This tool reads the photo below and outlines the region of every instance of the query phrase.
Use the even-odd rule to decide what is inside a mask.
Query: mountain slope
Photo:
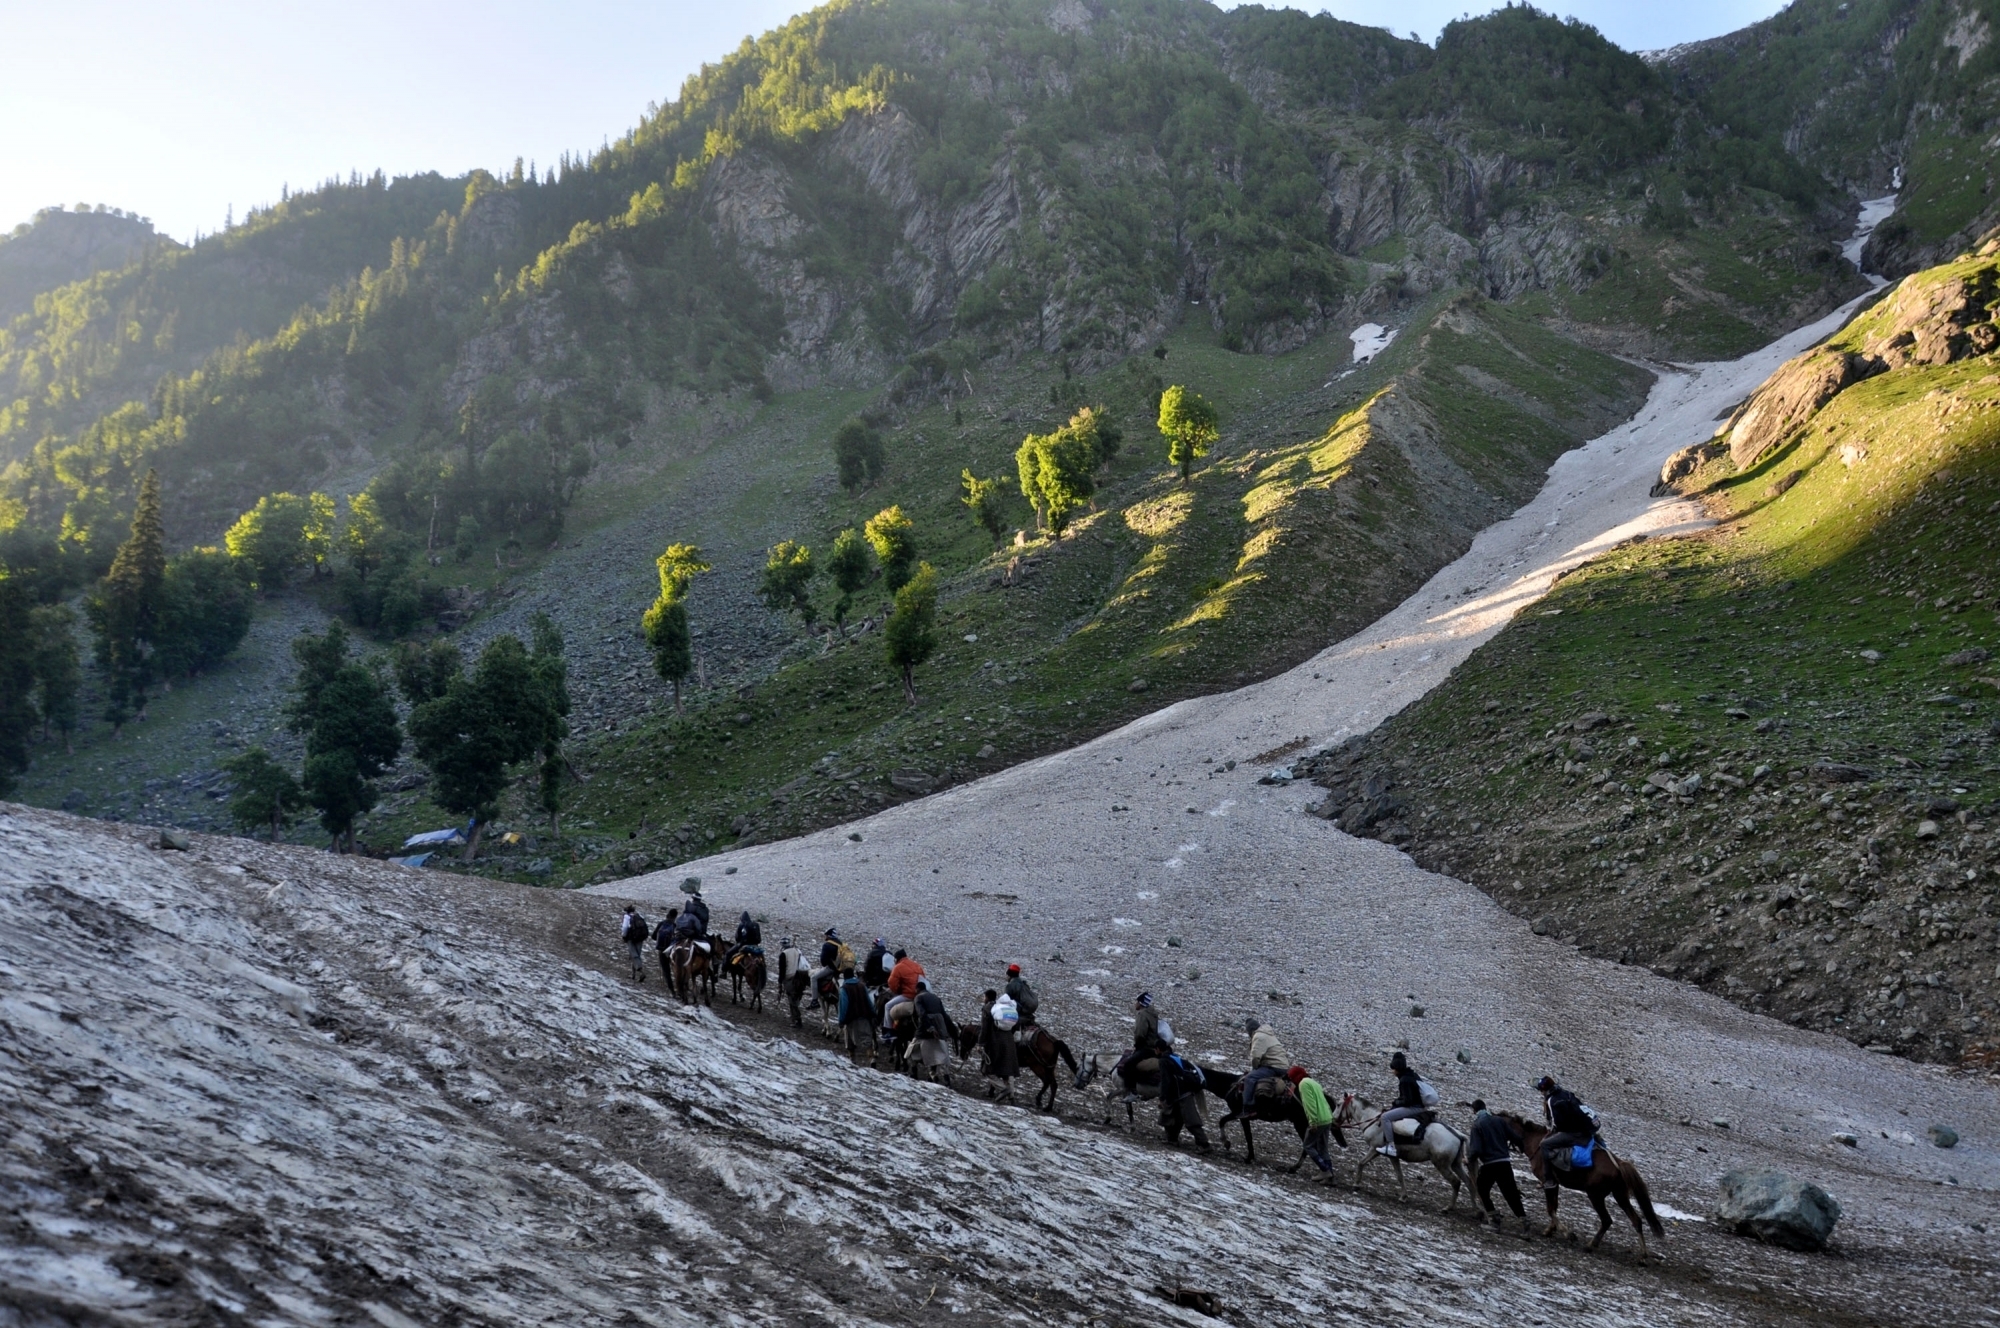
[[[176,247],[153,230],[148,221],[101,207],[94,211],[56,208],[39,211],[31,221],[17,226],[10,236],[0,237],[0,325],[32,309],[36,295],[86,279],[98,271],[124,269],[149,250]]]
[[[1797,1023],[1932,1060],[1991,1060],[2000,1005],[1993,961],[2000,893],[1999,616],[1992,535],[2000,512],[1999,239],[1970,257],[1910,277],[1825,345],[1783,368],[1705,443],[1668,463],[1671,482],[1701,496],[1721,523],[1712,534],[1630,546],[1562,581],[1541,615],[1512,627],[1445,685],[1322,775],[1343,790],[1371,773],[1393,784],[1405,810],[1382,828],[1422,862],[1474,882],[1548,932],[1700,983]]]

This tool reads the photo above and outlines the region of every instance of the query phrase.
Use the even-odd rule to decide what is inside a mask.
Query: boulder
[[[192,847],[191,837],[184,831],[170,827],[162,829],[159,833],[158,848],[163,850],[189,851]]]
[[[921,770],[913,768],[901,768],[892,772],[889,777],[889,783],[901,791],[920,794],[929,792],[934,786],[936,781],[932,776]]]
[[[1949,654],[1943,661],[1945,665],[1953,667],[1962,667],[1980,664],[1991,658],[1990,652],[1982,647],[1972,647]]]
[[[1955,1147],[1959,1139],[1957,1132],[1951,1127],[1940,1124],[1932,1124],[1927,1131],[1930,1140],[1937,1148],[1948,1149]]]
[[[1839,1203],[1819,1187],[1776,1170],[1745,1168],[1729,1171],[1720,1179],[1721,1197],[1714,1219],[1741,1234],[1790,1249],[1815,1252],[1825,1247],[1842,1212]]]
[[[1730,455],[1739,469],[1747,469],[1813,417],[1838,392],[1867,375],[1875,366],[1864,357],[1821,348],[1787,362],[1759,387],[1731,421],[1727,436]]]

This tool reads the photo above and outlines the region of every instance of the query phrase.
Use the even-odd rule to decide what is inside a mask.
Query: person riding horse
[[[1162,1054],[1161,1020],[1150,993],[1142,991],[1134,1000],[1135,1023],[1132,1048],[1123,1055],[1113,1070],[1125,1086],[1125,1101],[1130,1102],[1138,1100],[1138,1080],[1140,1076],[1156,1070],[1158,1057]]]
[[[1261,1085],[1266,1079],[1283,1079],[1294,1062],[1273,1029],[1253,1017],[1245,1020],[1244,1027],[1250,1038],[1250,1069],[1242,1084],[1242,1100],[1246,1110],[1250,1108]]]
[[[1421,1131],[1423,1119],[1431,1110],[1425,1099],[1423,1082],[1409,1064],[1405,1055],[1398,1051],[1393,1054],[1390,1064],[1398,1079],[1397,1095],[1391,1107],[1383,1112],[1380,1123],[1384,1142],[1376,1148],[1377,1153],[1392,1158],[1397,1156],[1394,1127],[1397,1122],[1406,1119],[1417,1120]]]
[[[1014,1002],[1019,1017],[1014,1032],[1017,1040],[1032,1035],[1035,1024],[1035,1015],[1040,999],[1023,975],[1021,964],[1011,962],[1007,968],[1007,979],[1004,989],[1004,995]]]
[[[697,933],[706,937],[710,929],[710,914],[708,906],[701,893],[697,884],[690,892],[682,910],[683,914],[695,914]]]
[[[894,952],[894,963],[885,981],[889,998],[883,1009],[882,1028],[885,1039],[893,1037],[893,1027],[902,1009],[914,1002],[925,975],[922,965],[912,958],[902,948]]]
[[[1598,1122],[1573,1092],[1562,1088],[1551,1076],[1544,1075],[1535,1086],[1543,1096],[1544,1117],[1553,1132],[1542,1139],[1541,1156],[1550,1168],[1568,1169],[1571,1148],[1590,1142],[1598,1135]],[[1545,1191],[1556,1191],[1558,1183],[1551,1170],[1537,1169]]]
[[[818,966],[811,972],[810,987],[813,994],[809,1008],[819,1009],[821,1003],[819,993],[827,978],[839,972],[841,968],[852,966],[851,950],[842,942],[835,928],[827,928],[820,948]],[[846,965],[842,963],[843,952],[848,956]]]
[[[864,961],[862,976],[864,983],[872,989],[879,989],[885,986],[892,961],[884,938],[877,936]]]
[[[738,949],[762,954],[761,926],[751,915],[748,910],[744,910],[740,916],[735,935],[735,945]]]

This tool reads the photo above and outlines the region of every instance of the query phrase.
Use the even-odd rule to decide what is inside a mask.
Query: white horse
[[[1450,1201],[1441,1212],[1454,1210],[1461,1188],[1470,1184],[1464,1163],[1466,1139],[1441,1122],[1433,1122],[1419,1134],[1416,1120],[1401,1120],[1395,1126],[1397,1157],[1390,1159],[1397,1180],[1399,1198],[1404,1197],[1405,1185],[1402,1162],[1430,1162],[1453,1189]],[[1379,1112],[1369,1113],[1367,1101],[1350,1092],[1343,1095],[1335,1119],[1342,1132],[1355,1132],[1362,1145],[1361,1159],[1356,1171],[1355,1186],[1360,1187],[1365,1170],[1378,1156],[1375,1150],[1385,1142]]]
[[[1116,1106],[1122,1104],[1126,1108],[1128,1129],[1136,1128],[1133,1102],[1124,1101],[1125,1089],[1124,1081],[1112,1072],[1119,1058],[1116,1052],[1086,1052],[1080,1057],[1078,1069],[1073,1078],[1073,1087],[1081,1093],[1095,1080],[1103,1077],[1104,1127],[1112,1124]],[[1136,1081],[1134,1090],[1138,1101],[1157,1102],[1159,1095],[1159,1081],[1156,1073],[1150,1081]]]

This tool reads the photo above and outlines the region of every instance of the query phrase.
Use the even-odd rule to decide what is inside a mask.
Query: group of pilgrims
[[[981,1051],[984,1074],[1008,1100],[1025,1060],[1048,1085],[1048,1106],[1053,1110],[1056,1056],[1067,1062],[1080,1088],[1095,1072],[1095,1057],[1080,1070],[1067,1046],[1037,1025],[1039,998],[1018,962],[1008,964],[1003,986],[984,990],[978,1038],[962,1033],[918,960],[878,936],[862,958],[830,927],[812,957],[788,935],[780,941],[774,972],[795,1028],[809,1009],[836,1025],[855,1050],[896,1047],[914,1074],[937,1074],[957,1054]],[[1388,1065],[1396,1080],[1393,1100],[1379,1115],[1362,1120],[1346,1114],[1358,1100],[1347,1094],[1338,1111],[1324,1087],[1285,1049],[1276,1029],[1254,1018],[1245,1019],[1250,1067],[1241,1077],[1220,1075],[1187,1059],[1149,991],[1133,1001],[1133,1041],[1111,1068],[1128,1107],[1144,1098],[1156,1098],[1168,1144],[1177,1146],[1184,1130],[1202,1153],[1211,1152],[1202,1094],[1222,1095],[1232,1108],[1228,1120],[1260,1120],[1291,1120],[1301,1132],[1302,1152],[1295,1169],[1310,1157],[1326,1181],[1334,1178],[1329,1142],[1346,1143],[1340,1127],[1365,1123],[1374,1153],[1393,1160],[1440,1161],[1420,1149],[1441,1108],[1437,1091],[1395,1050]],[[663,978],[672,982],[668,954],[678,944],[717,953],[716,969],[741,971],[753,959],[757,1009],[766,971],[761,925],[745,910],[739,918],[733,944],[709,933],[709,910],[698,889],[654,927],[629,903],[620,925],[636,981],[645,981],[643,950],[649,940],[658,947]],[[1526,1215],[1511,1164],[1513,1152],[1528,1152],[1516,1116],[1496,1113],[1475,1098],[1470,1133],[1452,1135],[1455,1172],[1463,1162],[1484,1220],[1500,1221],[1491,1196],[1496,1188],[1526,1230]],[[1537,1082],[1546,1127],[1528,1158],[1553,1207],[1562,1172],[1587,1165],[1600,1129],[1596,1114],[1550,1076]]]

